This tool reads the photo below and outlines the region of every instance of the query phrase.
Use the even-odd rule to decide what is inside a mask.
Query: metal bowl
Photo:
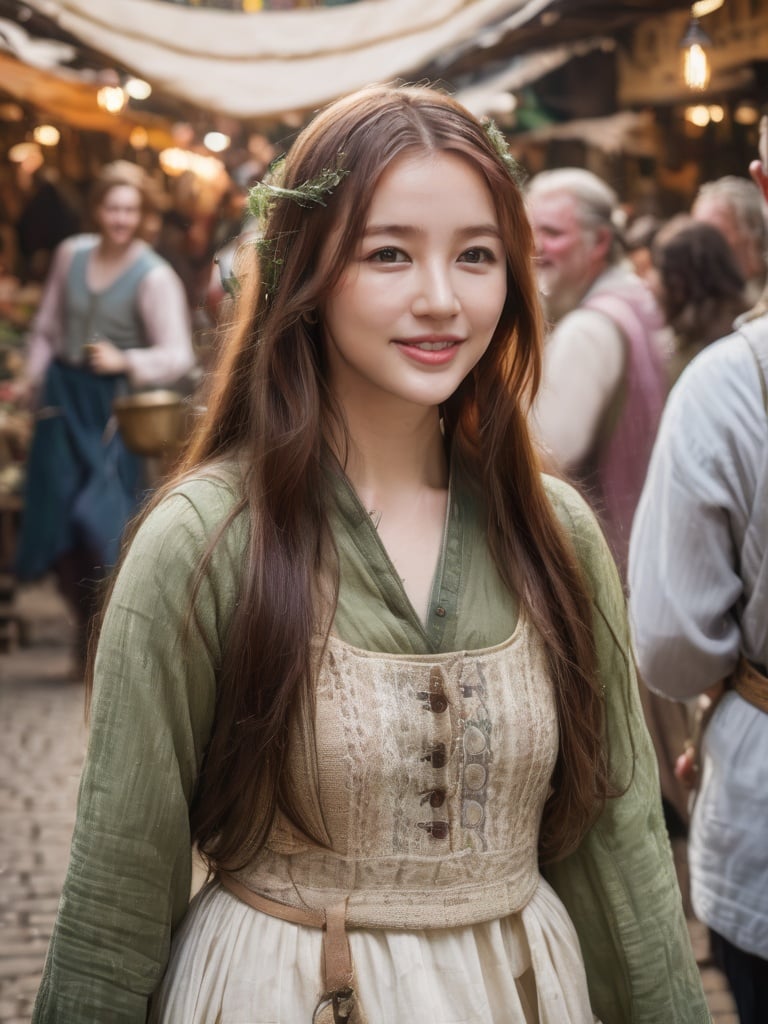
[[[166,454],[179,448],[184,439],[186,424],[186,404],[180,394],[174,391],[162,389],[135,393],[117,398],[113,403],[113,409],[121,435],[127,448],[134,453],[145,456],[158,456]]]

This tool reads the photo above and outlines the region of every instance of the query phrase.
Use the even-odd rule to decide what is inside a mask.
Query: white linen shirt
[[[685,700],[702,692],[733,671],[740,653],[760,665],[768,662],[768,507],[760,499],[768,466],[768,423],[755,359],[744,337],[737,332],[709,347],[685,370],[667,402],[632,532],[629,561],[630,611],[640,671],[649,688],[670,699]],[[738,948],[768,958],[768,716],[729,691],[716,709],[705,736],[702,780],[692,819],[689,847],[692,901],[697,916]],[[749,326],[762,333],[768,353],[768,316]]]

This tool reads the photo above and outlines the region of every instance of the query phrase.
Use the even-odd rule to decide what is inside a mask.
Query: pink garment
[[[621,574],[625,578],[631,525],[643,486],[666,395],[666,375],[662,355],[656,339],[663,325],[660,312],[650,293],[641,283],[625,278],[618,287],[614,277],[610,290],[593,289],[581,307],[603,313],[619,328],[626,341],[626,355],[623,379],[624,396],[616,425],[606,442],[596,451],[586,482]]]

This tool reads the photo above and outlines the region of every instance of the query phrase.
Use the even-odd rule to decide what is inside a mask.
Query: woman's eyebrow
[[[379,235],[399,235],[403,236],[422,235],[426,233],[425,229],[412,225],[386,224],[373,224],[365,227],[364,237]],[[500,238],[501,233],[497,225],[489,222],[475,225],[463,226],[454,233],[459,237],[471,237],[481,235],[488,235]]]

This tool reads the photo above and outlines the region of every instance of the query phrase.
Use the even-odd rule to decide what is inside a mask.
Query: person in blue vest
[[[16,576],[22,581],[36,580],[52,570],[77,622],[76,674],[82,663],[97,583],[116,560],[124,525],[136,510],[140,486],[139,459],[125,448],[112,420],[112,400],[132,389],[168,385],[185,375],[194,364],[189,313],[181,282],[172,268],[142,239],[142,229],[155,203],[150,179],[139,167],[124,160],[105,165],[94,184],[92,202],[96,232],[66,238],[56,250],[39,309],[29,334],[23,389],[36,414],[36,426],[28,460],[24,508],[16,560]]]

